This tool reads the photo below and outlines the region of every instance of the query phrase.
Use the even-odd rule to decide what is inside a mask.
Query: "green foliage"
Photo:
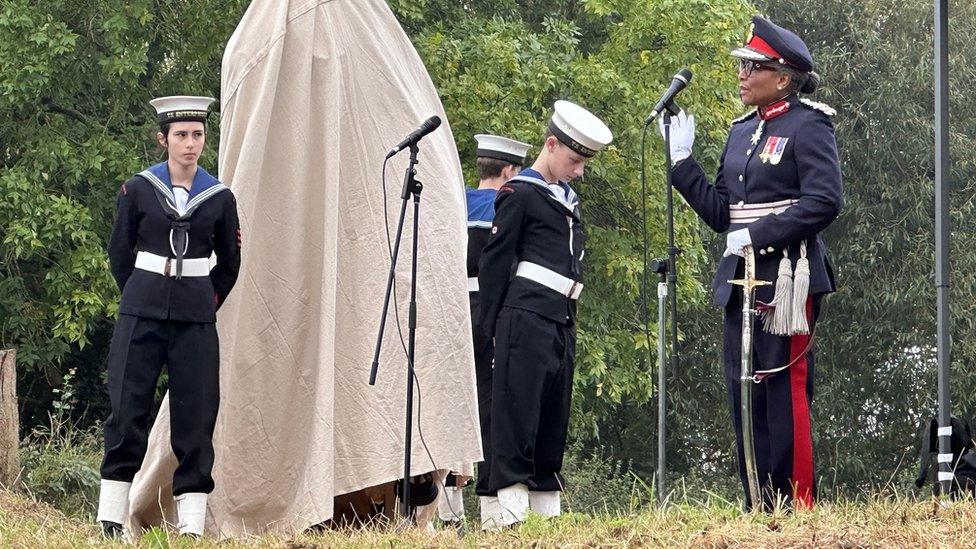
[[[82,517],[94,515],[97,506],[100,481],[99,465],[101,458],[101,439],[94,430],[82,430],[68,421],[60,414],[52,414],[49,426],[36,428],[22,443],[21,456],[24,472],[22,480],[24,488],[37,498],[50,504],[68,515]]]
[[[65,56],[73,50],[77,36],[70,31],[66,24],[31,9],[27,0],[10,0],[0,10],[0,60],[4,60],[0,74],[0,107],[16,105],[42,95],[65,65]]]
[[[96,429],[82,429],[70,419],[73,408],[78,404],[75,394],[75,370],[71,369],[63,376],[62,385],[52,391],[59,396],[52,406],[54,410],[49,416],[48,425],[36,427],[23,442],[21,448],[21,458],[23,466],[23,485],[33,495],[69,515],[83,517],[95,513],[100,483],[101,440]]]
[[[611,456],[604,455],[599,451],[587,450],[578,443],[568,448],[563,470],[566,481],[566,489],[562,496],[564,508],[575,513],[616,515],[636,512],[655,500],[654,488],[631,473],[629,464]]]

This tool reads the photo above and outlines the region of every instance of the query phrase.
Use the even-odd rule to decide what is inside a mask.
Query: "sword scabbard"
[[[743,278],[739,280],[729,280],[733,284],[742,287],[743,294],[741,348],[740,407],[745,470],[753,509],[762,509],[762,502],[756,460],[752,410],[752,387],[755,381],[752,360],[754,322],[756,314],[755,307],[755,288],[770,283],[756,279],[755,255],[752,246],[744,247],[744,259],[745,263]]]

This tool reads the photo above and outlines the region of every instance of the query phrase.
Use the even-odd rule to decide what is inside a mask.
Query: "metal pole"
[[[417,305],[416,301],[417,285],[418,255],[420,200],[420,194],[423,188],[420,182],[414,180],[411,191],[413,196],[414,208],[411,268],[411,283],[409,313],[407,351],[408,358],[406,398],[405,428],[404,476],[401,496],[403,516],[410,520],[413,511],[410,499],[411,460],[412,450],[413,394],[415,371],[415,359],[417,320]]]
[[[950,163],[948,95],[949,88],[948,45],[948,0],[935,0],[935,143],[936,267],[937,301],[938,393],[939,447],[939,480],[942,494],[948,494],[953,479],[951,462],[946,461],[945,456],[951,454],[951,413],[949,380],[951,356],[950,350],[949,283],[949,255],[948,176]]]
[[[658,283],[658,358],[658,454],[657,474],[658,502],[663,505],[666,493],[666,445],[665,441],[666,415],[666,369],[667,363],[666,340],[666,316],[668,289],[668,285],[666,281],[666,275],[662,273],[662,281]]]
[[[679,110],[676,104],[671,103],[663,113],[666,168],[666,195],[668,254],[667,282],[668,286],[670,310],[670,360],[672,376],[676,376],[679,358],[678,349],[678,317],[676,280],[677,282],[677,256],[680,252],[675,243],[674,213],[673,180],[672,174],[673,168],[670,145],[671,139],[670,133],[672,112],[677,113]]]
[[[670,340],[666,349],[659,353],[662,366],[658,372],[658,486],[660,502],[664,502],[664,465],[666,458],[664,450],[664,427],[667,416],[667,396],[665,389],[664,357],[668,357],[671,367],[671,375],[676,377],[678,369],[678,254],[682,252],[674,243],[674,184],[672,180],[674,165],[671,159],[671,117],[682,110],[672,100],[661,113],[664,130],[664,168],[667,197],[665,201],[667,213],[668,253],[667,264],[662,275],[662,281],[665,285],[664,295],[658,290],[659,299],[668,305],[664,310],[670,310],[670,316],[666,317],[670,321],[668,338],[664,338],[664,330],[660,329],[661,334],[660,341]]]

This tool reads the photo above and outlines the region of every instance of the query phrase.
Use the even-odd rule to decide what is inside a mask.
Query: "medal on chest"
[[[763,163],[769,163],[776,166],[781,160],[788,138],[775,136],[769,136],[767,139],[760,156]]]

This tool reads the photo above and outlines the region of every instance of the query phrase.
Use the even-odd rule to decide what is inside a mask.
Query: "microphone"
[[[690,70],[686,68],[680,71],[674,76],[670,86],[661,97],[650,114],[645,120],[645,125],[654,120],[673,100],[673,98],[689,84],[692,78],[692,74]]]
[[[436,129],[441,125],[441,120],[439,116],[435,115],[424,121],[420,127],[411,133],[387,153],[386,158],[390,158],[402,150],[416,144],[421,139]]]

